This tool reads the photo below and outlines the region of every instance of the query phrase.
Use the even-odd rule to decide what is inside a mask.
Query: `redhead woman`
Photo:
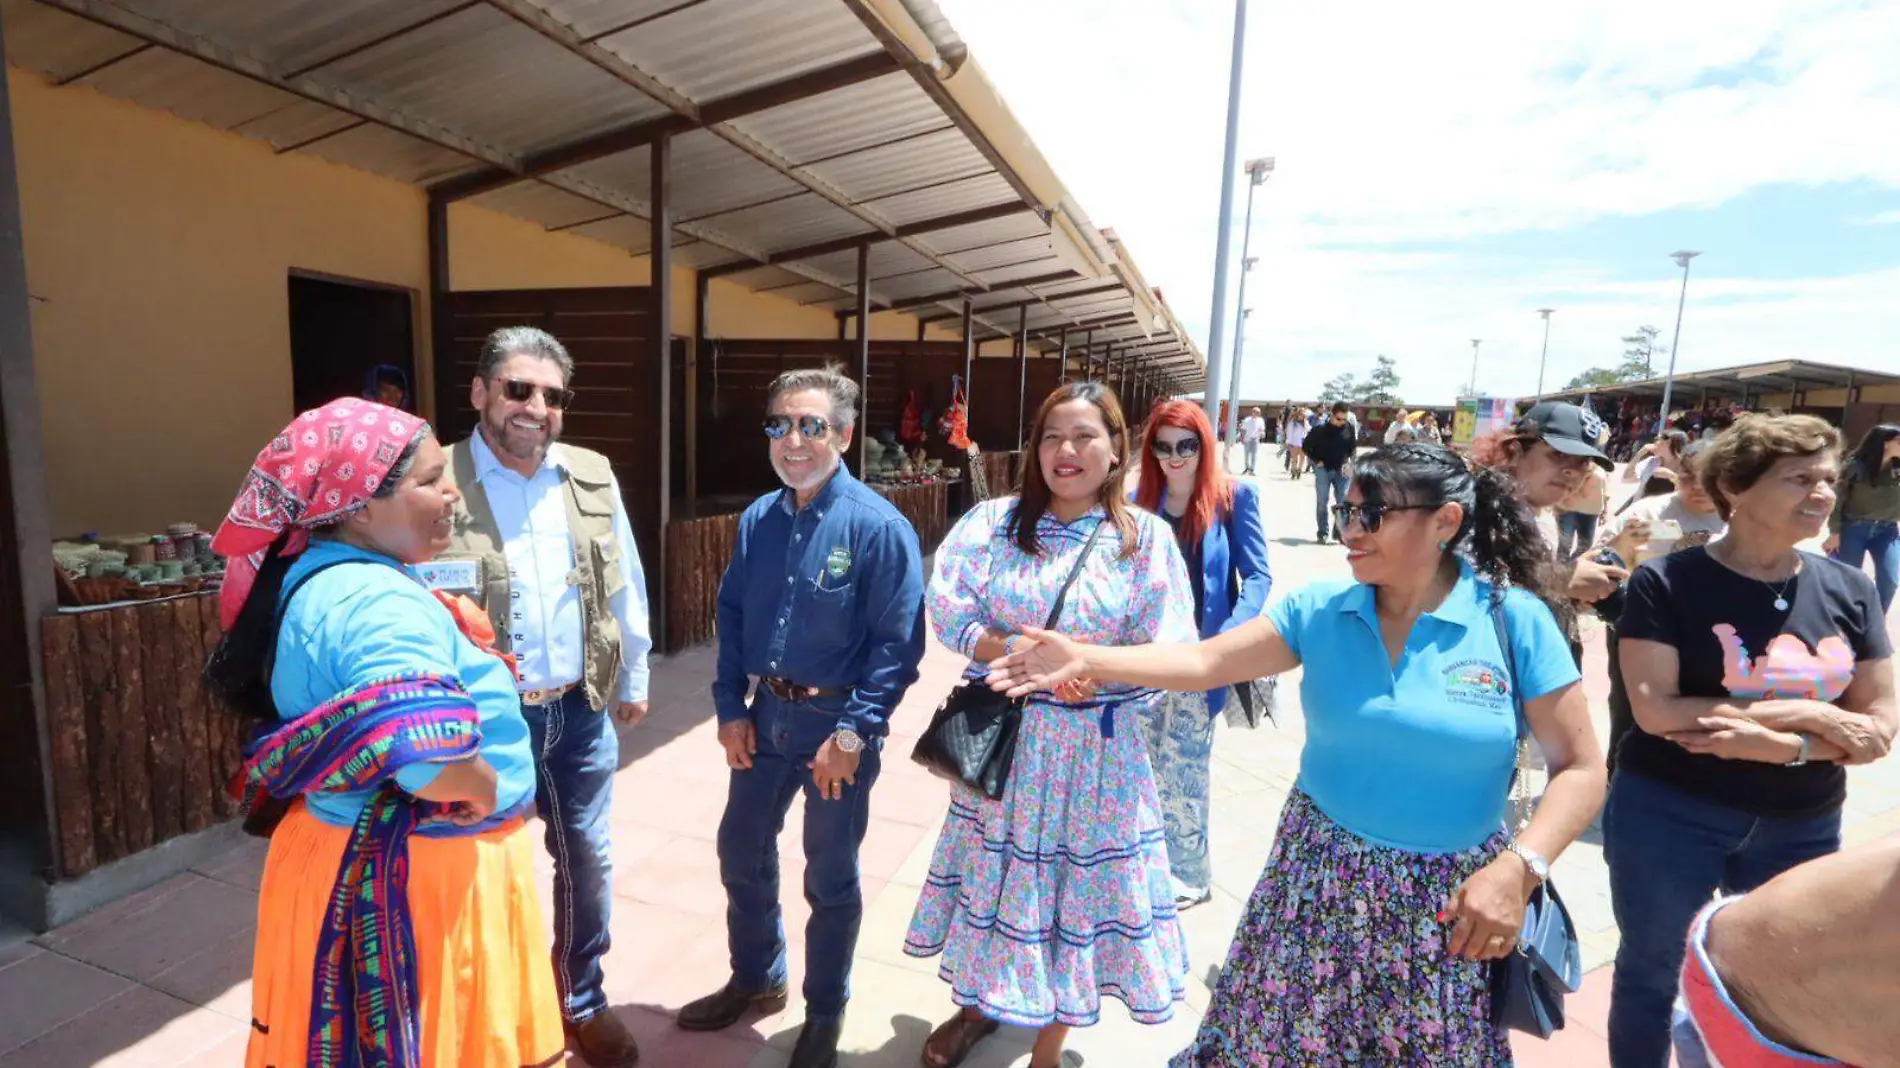
[[[961,1010],[931,1033],[922,1053],[927,1068],[954,1066],[1001,1023],[1038,1029],[1030,1068],[1058,1068],[1069,1028],[1096,1024],[1104,997],[1119,1000],[1140,1024],[1165,1023],[1186,991],[1187,957],[1170,885],[1163,817],[1140,720],[1164,695],[1155,687],[1117,686],[1090,693],[1033,693],[1024,707],[1010,777],[999,800],[956,785],[904,948],[913,957],[942,956],[940,972]],[[1170,529],[1154,515],[1130,508],[1124,487],[1130,434],[1116,397],[1098,382],[1061,386],[1042,403],[1034,424],[1035,460],[1025,468],[1021,496],[987,501],[962,518],[938,552],[926,605],[938,639],[972,661],[971,678],[982,679],[987,661],[1025,647],[1024,630],[1043,626],[1070,573],[1082,565],[1055,625],[1060,632],[1103,645],[1194,640],[1189,577]]]
[[[1252,481],[1228,478],[1210,458],[1214,455],[1212,426],[1198,403],[1177,400],[1158,404],[1149,417],[1142,444],[1140,479],[1133,500],[1168,523],[1187,564],[1199,634],[1205,639],[1230,630],[1262,614],[1272,584],[1258,492]],[[1170,692],[1143,716],[1143,728],[1164,811],[1173,889],[1177,907],[1188,908],[1211,898],[1212,879],[1207,842],[1209,815],[1209,773],[1215,721],[1237,696],[1226,686],[1204,691]]]
[[[510,663],[490,651],[493,634],[476,608],[432,594],[414,568],[446,548],[457,490],[445,480],[446,455],[421,419],[370,401],[346,398],[299,416],[260,453],[213,546],[233,562],[221,595],[225,636],[206,673],[256,730],[243,771],[254,829],[271,837],[259,894],[249,1068],[386,1065],[396,1068],[509,1068],[554,1062],[566,1046],[524,819],[535,792],[529,740]]]

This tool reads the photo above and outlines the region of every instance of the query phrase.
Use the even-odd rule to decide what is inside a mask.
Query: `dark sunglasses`
[[[1331,511],[1336,525],[1342,531],[1357,519],[1368,534],[1380,531],[1384,516],[1394,512],[1414,510],[1434,510],[1443,506],[1441,502],[1428,504],[1392,505],[1381,503],[1358,504],[1344,503],[1332,505]]]
[[[1201,441],[1197,435],[1171,443],[1156,439],[1150,449],[1156,457],[1161,459],[1180,458],[1185,459],[1198,455],[1201,450]]]
[[[504,397],[513,403],[529,403],[538,390],[548,408],[552,410],[564,410],[571,406],[575,397],[574,391],[563,387],[541,386],[519,380],[501,379],[500,383]]]
[[[805,438],[815,440],[823,440],[831,433],[832,425],[826,418],[813,415],[805,415],[797,418],[796,423],[800,433]],[[793,416],[778,414],[767,416],[763,422],[764,433],[770,440],[780,440],[788,434],[794,424]]]

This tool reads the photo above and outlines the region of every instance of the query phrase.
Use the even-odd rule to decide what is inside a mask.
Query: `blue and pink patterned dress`
[[[1138,1023],[1162,1023],[1185,994],[1188,960],[1171,892],[1162,814],[1141,728],[1141,713],[1164,696],[1158,691],[1106,685],[1093,701],[1077,706],[1034,695],[1026,706],[1008,787],[999,802],[957,785],[904,946],[912,956],[943,955],[940,976],[952,986],[954,1001],[1002,1022],[1035,1028],[1054,1022],[1083,1027],[1098,1022],[1103,994],[1121,1000]],[[937,638],[967,657],[985,626],[1007,631],[1040,626],[1102,511],[1099,507],[1070,525],[1045,515],[1038,528],[1041,556],[1024,555],[1006,530],[1014,497],[982,503],[959,522],[939,550],[926,604]],[[1197,641],[1188,574],[1172,533],[1160,518],[1136,511],[1136,548],[1123,558],[1123,539],[1112,525],[1104,528],[1067,600],[1056,630],[1091,644],[1116,645]]]

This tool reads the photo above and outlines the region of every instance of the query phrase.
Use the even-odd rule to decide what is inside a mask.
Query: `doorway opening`
[[[401,288],[294,272],[288,278],[294,411],[303,412],[343,396],[366,396],[391,404],[410,412],[418,411],[413,323],[413,293]]]

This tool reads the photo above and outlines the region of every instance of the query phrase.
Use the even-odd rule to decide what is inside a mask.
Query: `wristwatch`
[[[863,747],[863,738],[853,730],[841,728],[834,732],[833,740],[837,748],[843,753],[858,753]]]
[[[1790,767],[1801,767],[1808,763],[1811,743],[1808,735],[1804,733],[1795,734],[1799,740],[1799,749],[1795,758],[1783,766]]]
[[[1549,876],[1549,862],[1541,855],[1514,841],[1507,847],[1510,852],[1518,856],[1526,865],[1531,874],[1540,885],[1546,882]]]

